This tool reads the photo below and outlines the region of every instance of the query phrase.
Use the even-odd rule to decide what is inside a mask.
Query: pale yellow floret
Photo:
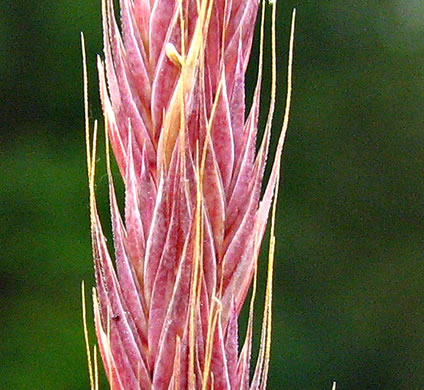
[[[81,34],[83,73],[84,105],[85,133],[86,148],[87,170],[89,183],[90,205],[90,219],[92,224],[94,223],[95,201],[95,170],[96,152],[97,132],[98,124],[97,119],[94,123],[93,138],[90,137],[89,108],[88,89],[88,76],[86,54],[85,41],[83,33]],[[84,281],[82,281],[81,292],[82,290],[82,305],[83,327],[89,373],[90,385],[91,390],[99,390],[99,376],[98,365],[97,348],[95,344],[93,347],[93,356],[91,353],[88,328],[87,323],[86,309],[85,286]],[[94,307],[98,309],[98,304],[94,290],[93,295]]]
[[[167,56],[176,66],[181,67],[183,63],[183,59],[181,55],[180,55],[175,47],[172,43],[167,43],[165,47],[165,51]]]
[[[277,167],[276,186],[274,192],[271,220],[271,226],[269,248],[268,259],[267,282],[265,296],[265,304],[263,316],[261,340],[258,359],[254,376],[253,381],[262,384],[262,386],[266,383],[269,366],[271,347],[272,325],[272,299],[273,269],[275,250],[275,233],[276,205],[279,187],[279,168],[281,161],[281,150],[277,150],[276,159]],[[271,99],[269,112],[265,130],[265,137],[270,132],[275,104],[276,80],[276,1],[271,2],[272,8],[272,24],[271,28],[272,34],[272,72]],[[294,39],[295,9],[292,16],[287,77],[287,91],[285,111],[281,133],[280,140],[284,140],[288,125],[291,102],[292,80],[292,68]],[[254,294],[252,298],[249,316],[249,326],[252,327],[253,307]],[[256,294],[256,269],[255,271],[253,291]],[[252,331],[251,327],[248,331]]]
[[[85,289],[84,282],[83,280],[81,285],[82,299],[82,307],[83,327],[84,337],[86,349],[87,360],[89,372],[90,385],[90,389],[93,390],[95,389],[95,384],[93,372],[95,369],[93,371],[93,366],[90,346],[88,329],[87,324],[86,312],[86,308]]]
[[[81,33],[82,56],[83,66],[83,77],[84,99],[84,107],[85,129],[86,140],[87,162],[87,167],[90,185],[90,195],[91,193],[91,188],[95,185],[90,183],[93,177],[92,158],[90,148],[90,132],[88,106],[88,77],[86,55],[85,42],[83,33]],[[94,367],[92,359],[89,338],[89,334],[87,325],[86,310],[85,287],[83,280],[81,287],[82,295],[82,305],[83,327],[89,373],[90,385],[91,390],[98,390],[98,371],[96,347],[94,345]],[[96,130],[97,126],[95,126]]]
[[[265,381],[268,375],[271,347],[272,321],[272,295],[273,273],[275,253],[275,230],[276,210],[279,188],[280,169],[277,170],[276,186],[274,196],[271,220],[271,227],[268,260],[268,270],[265,303],[264,316],[266,319],[266,337],[264,370],[262,374]],[[296,11],[294,8],[292,16],[291,29],[289,48],[289,53],[287,81],[287,91],[285,111],[281,133],[284,137],[288,127],[289,117],[291,103],[292,81],[292,72],[293,54],[295,19]],[[275,37],[275,0],[272,4],[274,9],[273,14],[273,37]],[[273,39],[273,45],[275,48],[275,39]]]
[[[213,376],[210,371],[211,367],[213,347],[214,337],[217,325],[218,320],[222,311],[222,305],[220,300],[215,297],[212,301],[208,321],[208,329],[206,342],[205,355],[205,360],[203,372],[202,385],[202,390],[206,390],[207,388],[209,377],[213,384]]]
[[[184,51],[179,55],[171,49],[169,49],[171,53],[170,59],[177,60],[181,67],[180,76],[168,107],[165,113],[160,136],[158,150],[159,165],[165,169],[168,167],[172,153],[179,130],[184,131],[180,123],[181,117],[184,112],[181,103],[181,96],[185,97],[192,91],[198,70],[199,59],[201,55],[204,42],[207,35],[212,8],[214,0],[202,0],[200,5],[198,18],[196,24],[191,44],[186,56]],[[179,6],[182,10],[182,0],[180,0]],[[181,39],[184,43],[185,38],[182,33]]]
[[[201,261],[203,254],[202,241],[203,243],[203,201],[202,184],[200,179],[199,158],[199,149],[197,144],[196,153],[196,173],[198,177],[196,184],[196,194],[195,227],[192,270],[190,302],[189,306],[190,310],[189,316],[189,359],[188,382],[188,387],[190,390],[195,388],[196,383],[195,376],[195,349],[196,343],[195,339],[196,333],[196,318],[198,311],[200,297],[201,279],[200,273]]]

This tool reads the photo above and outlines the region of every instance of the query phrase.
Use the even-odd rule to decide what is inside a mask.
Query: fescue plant
[[[114,262],[109,253],[96,207],[95,174],[97,122],[92,132],[88,114],[87,71],[84,65],[87,158],[90,194],[91,226],[96,283],[93,294],[95,325],[99,348],[110,387],[115,390],[210,389],[265,389],[270,360],[275,206],[280,170],[281,153],[287,127],[290,102],[294,14],[290,42],[288,81],[285,116],[269,178],[263,187],[263,180],[270,139],[276,92],[276,0],[271,2],[272,81],[269,112],[262,140],[257,139],[261,91],[265,10],[268,4],[262,3],[258,73],[251,108],[245,108],[245,78],[259,5],[259,0],[120,0],[121,24],[116,21],[113,0],[102,0],[104,59],[97,58],[101,101],[105,121],[107,166],[114,251]],[[254,304],[259,252],[270,212],[271,227],[267,282],[260,345],[255,367],[251,362]],[[115,158],[125,188],[125,200],[121,217],[109,161],[109,144]],[[252,291],[245,339],[238,345],[238,318],[250,287]],[[98,389],[96,351],[92,354],[85,325],[91,387]]]

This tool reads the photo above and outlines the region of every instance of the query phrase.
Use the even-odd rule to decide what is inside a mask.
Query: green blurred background
[[[279,105],[275,123],[281,123],[284,100],[287,47],[291,8],[298,7],[295,56],[293,109],[283,162],[283,175],[279,206],[274,306],[274,337],[269,389],[330,389],[334,379],[341,389],[424,389],[424,311],[423,307],[424,185],[424,3],[420,0],[350,0],[292,1],[279,1],[278,40],[280,58]],[[0,166],[0,325],[0,389],[89,389],[81,322],[81,279],[93,285],[88,218],[87,180],[85,168],[79,31],[85,31],[89,61],[92,118],[100,118],[94,57],[101,52],[100,2],[96,0],[62,0],[50,1],[0,0],[0,91],[1,101]],[[100,156],[98,186],[102,207],[106,210],[104,159]],[[254,80],[255,64],[249,69],[250,91]]]

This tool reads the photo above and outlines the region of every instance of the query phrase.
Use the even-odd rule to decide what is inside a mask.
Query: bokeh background
[[[341,389],[424,389],[424,260],[424,3],[420,0],[343,0],[298,1],[284,0],[278,6],[279,95],[275,134],[279,131],[284,103],[286,62],[291,8],[297,7],[293,108],[283,162],[282,187],[279,200],[274,306],[274,337],[269,389],[330,389],[334,379]],[[0,285],[0,389],[89,389],[81,322],[81,281],[85,279],[88,293],[93,283],[89,235],[87,182],[85,168],[81,74],[80,31],[85,31],[89,61],[92,118],[100,118],[94,57],[101,52],[100,2],[96,0],[58,0],[52,1],[0,0]],[[98,194],[107,221],[104,158],[99,156]],[[251,92],[256,71],[254,62],[248,72]],[[264,93],[264,112],[268,100]]]

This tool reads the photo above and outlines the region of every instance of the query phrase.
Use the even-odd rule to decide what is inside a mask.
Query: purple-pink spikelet
[[[272,172],[262,200],[260,196],[269,140],[269,124],[257,154],[256,149],[261,75],[259,75],[252,106],[245,119],[245,76],[258,8],[258,0],[120,0],[121,27],[116,23],[112,0],[103,0],[103,19],[105,60],[98,60],[101,98],[108,138],[125,185],[124,221],[119,211],[111,174],[108,167],[115,263],[116,269],[109,254],[96,209],[94,193],[94,170],[95,150],[88,153],[92,216],[92,234],[97,288],[94,301],[96,330],[102,357],[111,388],[115,390],[210,389],[265,389],[267,364],[265,355],[266,331],[253,381],[249,384],[251,332],[250,323],[244,348],[239,352],[237,320],[255,272],[258,255],[278,177],[283,135],[280,141]]]

